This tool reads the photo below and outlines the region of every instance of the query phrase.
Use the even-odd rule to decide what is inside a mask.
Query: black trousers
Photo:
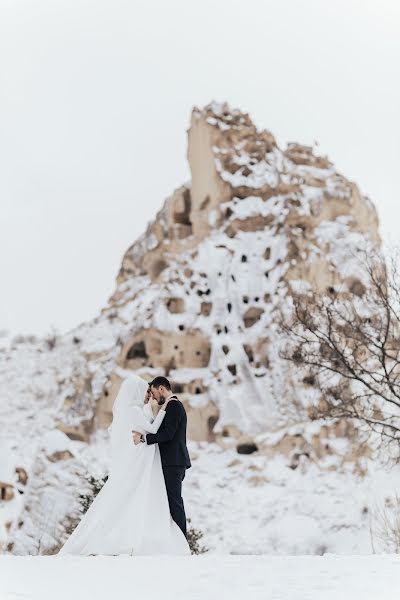
[[[166,487],[171,516],[180,528],[186,537],[187,533],[186,518],[183,499],[182,498],[182,483],[185,477],[186,470],[185,467],[177,466],[162,466]]]

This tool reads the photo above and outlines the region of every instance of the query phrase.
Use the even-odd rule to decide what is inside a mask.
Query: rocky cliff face
[[[355,260],[358,250],[379,248],[378,220],[373,204],[324,157],[316,155],[313,148],[293,143],[281,150],[270,132],[257,130],[247,114],[213,102],[202,110],[194,109],[188,134],[188,158],[193,179],[171,195],[144,234],[126,251],[117,280],[116,290],[99,317],[60,338],[55,336],[45,340],[16,340],[9,349],[0,349],[2,359],[0,377],[0,417],[5,429],[3,458],[9,481],[0,482],[9,500],[0,539],[10,551],[20,553],[37,551],[39,530],[45,531],[45,549],[58,544],[57,526],[73,505],[83,468],[106,470],[107,427],[110,423],[112,406],[123,375],[132,370],[147,378],[166,373],[186,405],[189,419],[189,435],[201,464],[197,472],[205,483],[214,446],[204,442],[215,442],[230,455],[225,465],[248,491],[267,482],[261,463],[253,463],[251,478],[243,476],[247,467],[229,454],[239,442],[256,442],[259,459],[279,453],[294,470],[302,453],[322,462],[329,456],[331,470],[336,439],[350,440],[352,429],[338,422],[330,426],[308,421],[308,410],[315,393],[306,373],[298,374],[278,356],[286,341],[278,329],[279,310],[289,306],[292,293],[309,289],[355,293],[363,287]],[[211,546],[218,547],[217,523],[202,512],[197,480],[190,497],[201,525],[213,536]],[[342,444],[336,464],[357,463],[368,451],[361,446],[357,451]],[[236,520],[229,503],[220,499],[219,515],[224,511]],[[43,525],[43,503],[52,502]],[[227,542],[225,551],[242,542]]]
[[[167,374],[189,405],[194,407],[191,434],[194,439],[214,439],[215,435],[253,434],[297,421],[307,408],[308,389],[299,385],[290,368],[279,359],[278,350],[285,342],[277,329],[277,308],[290,301],[291,292],[310,287],[328,291],[337,288],[351,291],[360,284],[353,254],[366,245],[379,246],[378,221],[374,206],[359,193],[358,187],[337,172],[327,158],[315,155],[312,148],[290,143],[285,150],[280,149],[271,133],[257,130],[247,114],[214,103],[201,110],[193,110],[188,137],[188,152],[192,181],[173,193],[142,237],[124,255],[116,291],[102,315],[123,321],[122,346],[116,361],[121,368],[138,371],[149,378],[156,373]],[[115,389],[97,404],[100,423],[107,423]]]

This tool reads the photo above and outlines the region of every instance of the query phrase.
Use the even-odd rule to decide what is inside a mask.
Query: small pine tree
[[[80,494],[79,499],[80,497],[81,510],[82,514],[85,514],[100,491],[108,479],[108,476],[104,476],[103,478],[97,478],[91,475],[86,478],[89,485],[89,491],[85,494]]]
[[[82,517],[88,510],[90,506],[104,485],[108,478],[108,476],[101,478],[97,478],[91,475],[87,475],[86,480],[88,484],[88,489],[86,493],[79,495],[79,501],[81,506],[79,514],[68,515],[62,524],[63,532],[69,537],[73,532],[79,523]]]
[[[203,546],[198,542],[203,538],[204,534],[199,530],[191,526],[188,527],[187,534],[187,538],[191,553],[197,555],[206,553],[209,550]],[[191,520],[192,519],[188,518],[188,523],[191,524]]]

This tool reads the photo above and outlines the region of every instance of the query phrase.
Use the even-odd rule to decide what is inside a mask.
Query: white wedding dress
[[[162,409],[153,421],[153,415],[150,403],[144,405],[143,400],[148,385],[146,381],[134,375],[130,375],[122,384],[113,408],[113,421],[110,428],[111,438],[111,463],[109,478],[76,528],[57,555],[73,554],[84,555],[153,555],[162,554],[181,555],[190,554],[188,543],[183,533],[170,515],[158,444],[149,445],[142,443],[135,446],[132,439],[132,431],[156,433],[166,413]]]

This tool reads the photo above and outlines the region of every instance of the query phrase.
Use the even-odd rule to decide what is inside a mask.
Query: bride
[[[72,534],[57,555],[69,554],[88,555],[92,554],[117,555],[190,554],[190,550],[185,536],[170,515],[169,507],[158,444],[134,444],[132,440],[132,429],[144,434],[157,432],[165,416],[165,403],[154,419],[147,382],[136,375],[131,375],[123,381],[113,407],[113,419],[111,427],[111,462],[109,478]]]

